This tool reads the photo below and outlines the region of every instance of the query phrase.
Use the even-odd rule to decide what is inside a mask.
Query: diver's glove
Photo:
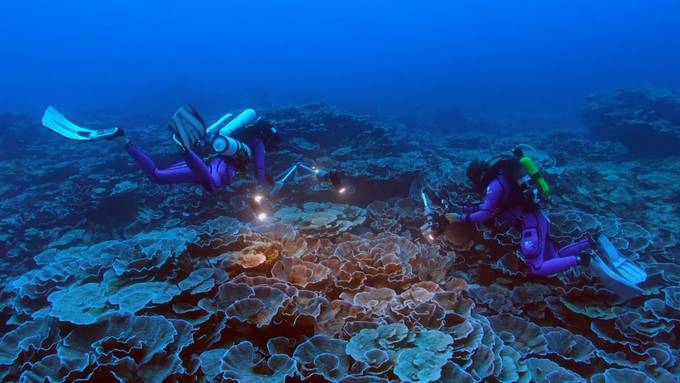
[[[583,233],[585,239],[589,242],[590,246],[594,249],[598,249],[600,246],[598,239],[602,234],[603,236],[603,231],[599,228],[595,227],[597,228],[593,228],[586,230],[584,234]]]
[[[123,146],[128,144],[131,143],[130,139],[126,136],[124,130],[121,128],[115,128],[116,130],[114,133],[108,136],[104,137],[107,140],[114,141],[114,140],[119,142],[123,144]]]
[[[446,213],[444,216],[444,217],[448,223],[457,223],[461,222],[461,214],[460,214],[452,212],[450,213]]]

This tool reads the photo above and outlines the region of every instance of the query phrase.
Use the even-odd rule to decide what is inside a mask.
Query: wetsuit
[[[236,168],[229,157],[219,155],[210,159],[207,163],[193,151],[189,150],[183,155],[184,161],[175,164],[165,169],[159,169],[149,155],[137,146],[128,142],[125,146],[126,150],[152,182],[162,184],[180,184],[184,183],[199,184],[207,191],[211,192],[227,186],[233,181],[236,174]],[[265,165],[265,146],[261,139],[255,139],[247,143],[251,150],[255,169],[255,174],[257,181],[264,184],[266,180]]]
[[[590,243],[587,239],[576,242],[558,249],[549,236],[549,222],[539,207],[535,205],[529,205],[525,202],[515,182],[501,173],[488,184],[484,201],[477,209],[470,209],[461,216],[461,222],[487,223],[498,217],[521,230],[521,237],[520,248],[533,274],[543,276],[547,276],[562,272],[576,265],[578,260],[577,256],[580,252],[590,248]]]

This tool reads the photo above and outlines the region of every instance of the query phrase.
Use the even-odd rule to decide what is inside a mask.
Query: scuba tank
[[[235,130],[253,123],[256,121],[256,112],[252,109],[246,109],[236,117],[219,130],[219,136],[230,136]]]
[[[551,192],[550,187],[534,162],[530,157],[525,155],[521,148],[517,148],[512,152],[521,166],[519,173],[514,176],[525,200],[538,205],[544,202],[547,202]]]
[[[211,139],[211,146],[215,152],[227,156],[233,156],[237,153],[244,152],[249,157],[251,157],[250,149],[243,143],[231,137],[233,132],[241,128],[249,125],[256,121],[256,112],[252,109],[246,109],[236,117],[219,129],[217,134]],[[214,131],[225,121],[232,116],[229,114],[224,116],[211,126],[208,130],[208,134]]]
[[[231,135],[235,130],[253,123],[258,119],[256,113],[253,109],[247,108],[237,116],[230,120],[229,119],[234,115],[231,113],[227,113],[212,124],[206,129],[206,133],[209,137],[215,134],[226,137]]]

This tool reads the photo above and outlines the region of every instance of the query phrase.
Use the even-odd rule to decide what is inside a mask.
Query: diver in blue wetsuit
[[[186,105],[179,108],[172,117],[168,125],[173,134],[173,139],[180,147],[184,160],[164,169],[158,168],[153,160],[140,148],[131,142],[120,128],[93,130],[81,127],[71,122],[50,106],[43,115],[43,125],[64,137],[80,141],[100,139],[113,139],[121,142],[126,150],[152,182],[162,184],[181,184],[185,183],[201,185],[206,191],[211,192],[224,188],[232,183],[239,168],[243,168],[245,163],[252,162],[255,168],[255,176],[259,184],[264,185],[268,180],[265,168],[265,155],[267,151],[275,150],[280,142],[277,130],[267,120],[259,119],[251,108],[246,110],[225,124],[231,114],[226,115],[207,128],[202,118],[193,107]],[[208,161],[204,160],[194,149],[203,141],[208,141],[213,152]]]
[[[189,183],[200,184],[209,192],[219,190],[231,184],[235,177],[239,162],[252,162],[255,169],[255,178],[262,186],[268,182],[265,167],[265,153],[275,148],[279,141],[277,130],[267,120],[255,120],[255,113],[251,108],[245,111],[231,122],[232,126],[224,127],[213,137],[209,137],[214,154],[207,163],[192,149],[207,133],[203,121],[193,108],[186,106],[179,110],[171,120],[170,127],[174,134],[175,140],[182,149],[184,161],[165,169],[158,169],[151,158],[138,147],[126,140],[125,149],[138,164],[151,181],[166,184]]]
[[[526,174],[519,157],[504,158],[493,164],[482,161],[474,161],[468,166],[467,174],[477,191],[485,190],[484,201],[475,209],[469,209],[461,214],[450,213],[446,217],[450,222],[489,223],[497,217],[521,231],[520,248],[533,274],[543,276],[553,275],[567,270],[577,265],[589,266],[591,256],[586,250],[591,250],[591,241],[584,239],[560,248],[550,239],[549,222],[534,197],[538,195],[546,195],[550,192],[545,180],[541,177],[545,189],[528,185],[529,178],[525,186],[521,181],[521,174]]]

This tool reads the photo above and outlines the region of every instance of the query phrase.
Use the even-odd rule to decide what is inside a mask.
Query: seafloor
[[[452,125],[425,132],[414,124],[351,115],[318,105],[262,111],[287,138],[282,150],[267,156],[273,174],[302,159],[342,171],[351,191],[339,197],[328,185],[300,178],[283,190],[275,204],[279,211],[267,224],[252,223],[244,191],[250,180],[249,175],[229,190],[207,195],[199,187],[153,185],[142,175],[123,150],[112,142],[78,143],[53,137],[27,116],[2,115],[0,206],[0,277],[3,286],[0,304],[0,375],[2,381],[45,382],[175,382],[234,381],[245,382],[480,382],[677,382],[680,371],[680,213],[680,160],[671,152],[638,147],[625,129],[602,129],[633,121],[642,139],[653,139],[660,128],[662,144],[680,127],[667,117],[635,112],[647,107],[615,93],[592,99],[583,116],[593,131],[562,130],[546,125],[543,129],[483,130]],[[548,211],[555,239],[563,245],[594,227],[605,232],[625,256],[638,261],[649,274],[641,297],[623,303],[601,285],[592,273],[578,268],[553,278],[530,277],[516,251],[516,233],[506,227],[462,227],[451,242],[430,243],[421,238],[422,208],[413,192],[420,173],[433,189],[448,188],[461,203],[474,197],[465,185],[465,163],[511,150],[518,143],[530,144],[539,151],[538,160],[556,192]],[[107,126],[114,120],[164,165],[178,157],[162,121],[101,115],[85,122]]]

